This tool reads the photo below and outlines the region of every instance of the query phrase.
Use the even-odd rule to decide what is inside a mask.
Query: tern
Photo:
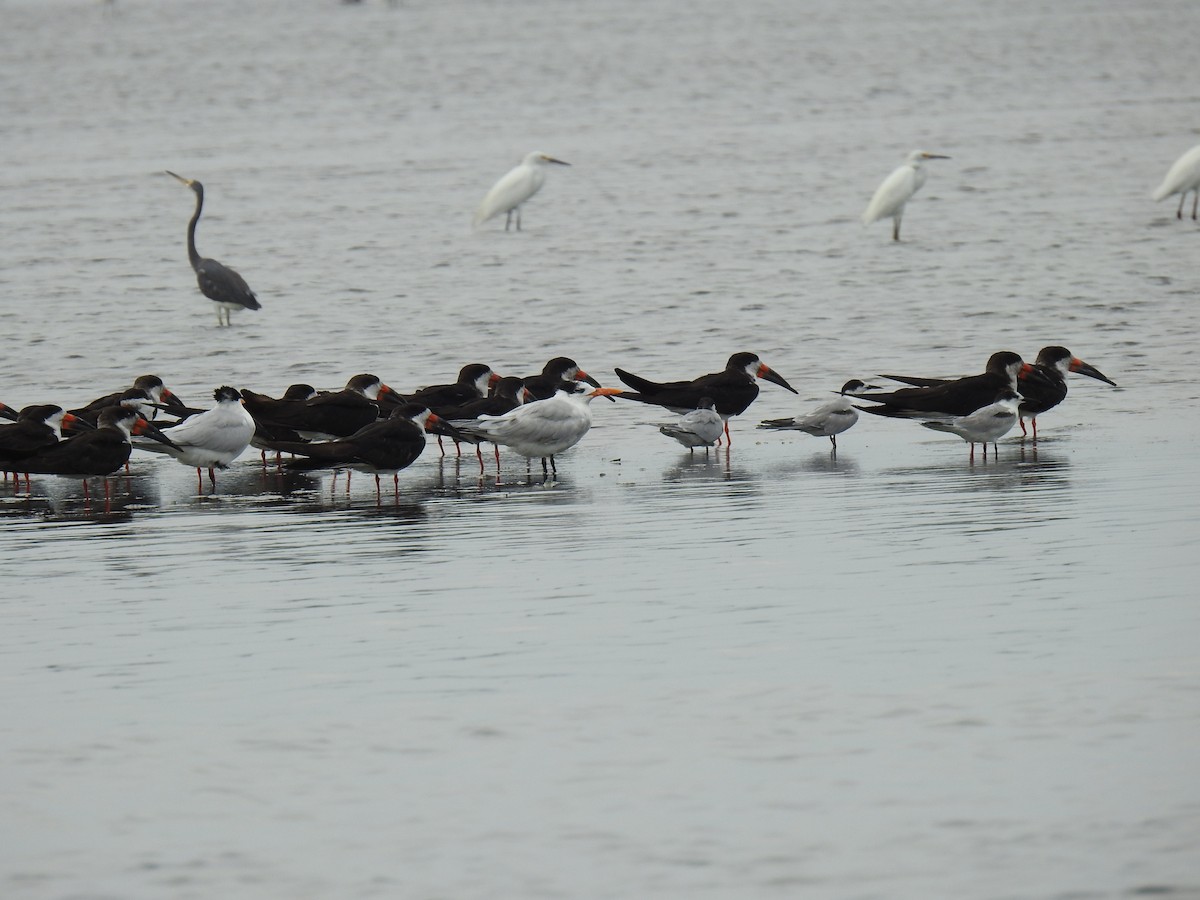
[[[965,416],[958,416],[945,420],[921,421],[922,426],[935,430],[955,434],[970,444],[970,461],[974,461],[974,445],[978,442],[983,444],[983,454],[986,461],[988,443],[992,442],[997,452],[996,441],[1014,427],[1019,415],[1018,409],[1022,396],[1014,390],[1005,387],[997,395],[994,402]]]
[[[710,448],[722,437],[724,421],[715,408],[715,401],[710,397],[703,397],[697,403],[696,409],[687,412],[675,423],[663,424],[659,426],[660,433],[675,440],[693,453],[696,447]]]
[[[867,384],[857,379],[851,379],[843,385],[837,398],[821,405],[806,415],[799,415],[792,418],[765,420],[759,424],[759,428],[779,430],[798,430],[810,435],[830,438],[832,445],[832,452],[836,454],[837,446],[836,435],[847,431],[858,421],[859,415],[849,399],[871,390],[879,390],[877,386]]]
[[[480,436],[489,441],[507,446],[528,460],[540,457],[544,474],[549,470],[556,473],[555,456],[578,443],[590,429],[593,421],[589,403],[598,396],[613,396],[621,393],[619,389],[601,387],[590,391],[580,383],[572,394],[560,389],[551,398],[526,403],[501,416],[483,415],[462,430]]]
[[[199,490],[203,489],[203,469],[207,469],[211,485],[215,488],[215,468],[228,468],[230,463],[246,450],[255,435],[256,425],[254,419],[244,407],[240,392],[229,386],[221,386],[214,391],[215,406],[208,410],[189,417],[166,429],[171,439],[172,445],[137,443],[138,448],[170,455],[182,464],[196,469]]]

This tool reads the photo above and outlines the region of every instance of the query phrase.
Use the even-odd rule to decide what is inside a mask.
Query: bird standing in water
[[[929,159],[946,159],[950,157],[914,149],[908,155],[904,163],[889,174],[877,189],[862,216],[863,223],[867,224],[889,217],[893,219],[893,241],[899,241],[901,221],[906,204],[925,182],[927,176],[922,164]]]
[[[199,181],[187,179],[172,172],[165,172],[192,189],[196,196],[196,206],[194,214],[189,223],[187,236],[189,260],[196,273],[198,285],[202,293],[216,304],[218,325],[229,326],[231,311],[243,309],[259,310],[261,306],[254,293],[243,278],[237,272],[215,260],[201,257],[196,248],[195,235],[197,224],[202,212],[204,199],[204,187]]]
[[[541,152],[535,151],[527,155],[522,162],[500,178],[489,191],[477,209],[472,223],[477,227],[501,213],[506,213],[505,231],[515,222],[516,231],[521,231],[521,206],[541,189],[546,177],[544,166],[551,164],[569,166],[570,164]]]
[[[678,422],[659,425],[660,433],[675,440],[693,453],[696,446],[707,448],[714,446],[721,437],[724,429],[724,421],[715,408],[715,401],[710,397],[703,397],[697,403],[696,409],[684,413]]]
[[[1169,169],[1162,182],[1152,195],[1152,199],[1159,201],[1177,193],[1181,196],[1176,218],[1182,219],[1185,199],[1189,191],[1193,192],[1192,220],[1197,220],[1197,205],[1200,200],[1200,145],[1197,145],[1182,155]]]
[[[848,430],[859,420],[858,412],[852,404],[850,398],[858,396],[870,390],[879,390],[876,386],[867,384],[857,379],[851,379],[843,385],[837,398],[821,405],[808,414],[787,418],[765,420],[757,427],[778,430],[798,430],[814,436],[830,437],[832,447],[832,453],[836,454],[837,446],[836,435]]]
[[[1004,388],[997,395],[994,402],[965,416],[957,416],[944,420],[933,420],[920,422],[925,428],[955,434],[970,444],[970,461],[974,462],[974,447],[976,442],[982,442],[984,459],[987,459],[987,444],[991,441],[998,455],[998,447],[995,442],[1014,427],[1018,419],[1018,406],[1023,398],[1019,393],[1009,388]]]

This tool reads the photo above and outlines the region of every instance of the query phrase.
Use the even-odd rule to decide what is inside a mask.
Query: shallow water
[[[31,496],[0,488],[0,540],[4,561],[0,670],[5,689],[0,895],[19,898],[244,897],[1200,897],[1197,628],[1196,225],[1147,197],[1173,159],[1199,141],[1192,64],[1200,11],[1193,3],[599,3],[70,2],[9,0],[0,55],[6,167],[0,179],[5,356],[0,361],[0,401],[81,403],[151,370],[196,406],[224,383],[275,393],[301,379],[329,389],[370,370],[401,390],[448,379],[468,360],[523,374],[565,352],[607,384],[615,365],[664,379],[715,371],[734,350],[755,350],[799,390],[798,398],[768,383],[725,449],[692,455],[657,434],[654,409],[596,401],[594,430],[544,479],[508,457],[500,480],[432,447],[377,499],[373,479],[282,474],[249,452],[202,495],[191,469],[138,454],[106,503],[70,482],[35,477]],[[1068,401],[1042,418],[1038,444],[1009,436],[985,463],[952,437],[872,417],[838,441],[755,432],[754,423],[814,406],[851,375],[974,373],[997,348],[1024,352],[1062,342],[1121,385],[1073,377]],[[161,170],[203,180],[209,193],[198,246],[244,274],[265,307],[219,330],[188,269],[182,241],[193,198]],[[503,170],[535,147],[570,161],[525,210],[523,233],[468,229],[472,208]],[[906,212],[902,244],[856,220],[874,187],[914,144],[946,154]]]

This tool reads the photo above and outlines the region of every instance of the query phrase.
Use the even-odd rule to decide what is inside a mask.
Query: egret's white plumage
[[[792,418],[765,420],[757,427],[778,430],[797,430],[814,436],[829,437],[835,452],[837,447],[836,435],[845,432],[858,421],[859,416],[850,399],[870,390],[878,390],[877,386],[867,384],[857,379],[852,379],[844,384],[837,398],[819,406],[807,415],[800,415]]]
[[[1152,196],[1156,202],[1177,193],[1181,195],[1176,217],[1182,219],[1183,206],[1188,192],[1194,192],[1192,218],[1197,220],[1197,204],[1200,200],[1200,144],[1186,152],[1171,166],[1163,180]]]
[[[592,416],[589,404],[596,396],[609,396],[620,393],[619,389],[601,388],[584,392],[583,387],[573,394],[561,389],[548,399],[527,403],[499,416],[483,415],[462,430],[474,433],[494,443],[505,445],[528,459],[542,458],[544,471],[547,457],[553,462],[553,457],[578,443],[592,427]]]
[[[505,231],[509,230],[515,219],[516,230],[521,230],[521,206],[541,189],[546,178],[545,166],[549,164],[571,165],[541,152],[536,151],[528,154],[521,163],[512,169],[496,182],[481,202],[475,213],[473,223],[476,227],[502,213],[506,214]]]
[[[900,225],[906,204],[925,182],[926,178],[923,162],[929,159],[948,159],[949,157],[920,150],[913,150],[908,155],[904,163],[887,176],[877,189],[862,216],[863,223],[868,224],[887,217],[893,218],[893,240],[899,241]]]
[[[984,443],[984,453],[986,459],[986,445],[990,442],[994,443],[1017,423],[1019,415],[1019,405],[1023,397],[1016,391],[1006,388],[999,392],[994,402],[969,414],[938,421],[922,421],[923,426],[934,430],[956,434],[971,445],[971,453],[973,459],[974,443]]]
[[[695,447],[712,447],[723,434],[725,420],[715,411],[715,402],[712,398],[704,397],[697,403],[697,408],[682,415],[678,422],[660,425],[658,430],[663,434],[674,439],[683,446],[694,450]]]

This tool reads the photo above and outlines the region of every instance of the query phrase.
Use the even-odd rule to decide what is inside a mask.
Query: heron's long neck
[[[200,192],[196,192],[196,206],[194,214],[189,223],[188,230],[188,250],[190,262],[194,269],[199,265],[201,258],[196,248],[195,238],[195,234],[198,221],[201,215],[203,204],[203,194]]]

